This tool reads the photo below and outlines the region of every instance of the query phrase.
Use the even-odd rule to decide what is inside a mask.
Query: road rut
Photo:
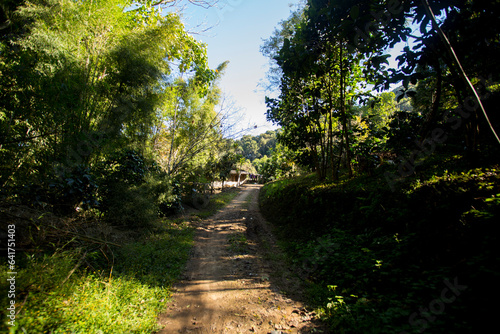
[[[197,223],[194,248],[182,279],[175,287],[173,299],[166,312],[159,317],[159,324],[164,327],[158,334],[183,333],[315,333],[326,332],[317,321],[314,313],[301,302],[301,283],[299,278],[291,274],[279,256],[279,252],[269,227],[259,212],[258,199],[259,185],[245,185],[239,195],[228,205],[210,218]]]

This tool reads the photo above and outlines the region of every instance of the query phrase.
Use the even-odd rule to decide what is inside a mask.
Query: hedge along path
[[[290,273],[281,257],[275,255],[279,253],[269,227],[260,214],[258,206],[258,193],[261,189],[261,185],[244,185],[241,193],[229,204],[212,217],[198,222],[191,259],[188,261],[183,278],[174,288],[173,298],[166,312],[159,317],[160,334],[183,333],[314,333],[323,332],[313,313],[307,310],[301,300],[301,280]]]

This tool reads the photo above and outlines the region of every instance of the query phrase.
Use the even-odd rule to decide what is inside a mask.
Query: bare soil
[[[183,279],[176,285],[173,299],[166,312],[159,317],[159,324],[164,327],[158,334],[178,333],[328,333],[316,319],[316,315],[303,302],[301,280],[290,272],[277,246],[268,224],[262,217],[259,211],[258,200],[259,185],[244,185],[239,195],[228,205],[210,218],[198,222],[192,258],[188,261]]]

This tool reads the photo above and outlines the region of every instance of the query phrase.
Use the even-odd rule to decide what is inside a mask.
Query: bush
[[[309,283],[311,299],[334,332],[353,333],[417,333],[427,329],[433,333],[460,333],[483,332],[494,318],[494,311],[488,306],[488,300],[497,298],[499,294],[491,290],[494,281],[500,277],[497,242],[494,236],[498,235],[497,221],[500,210],[500,172],[498,167],[464,170],[453,162],[454,170],[423,174],[407,179],[393,192],[389,190],[381,171],[369,180],[362,176],[338,183],[320,183],[313,177],[279,181],[266,185],[261,192],[261,206],[267,219],[277,226],[277,231],[290,258],[298,268],[297,272]],[[438,305],[441,292],[455,279],[467,288],[454,303],[444,303],[445,313],[427,314],[420,310]]]
[[[149,225],[158,219],[158,208],[154,200],[154,196],[150,191],[149,184],[145,184],[137,186],[124,183],[117,183],[113,185],[108,185],[107,193],[103,201],[106,205],[104,209],[104,216],[107,221],[114,225],[136,226],[139,227]]]
[[[98,206],[97,196],[98,186],[95,177],[89,168],[82,165],[79,165],[74,168],[63,172],[58,175],[50,175],[42,178],[37,182],[24,185],[18,192],[19,199],[24,204],[36,207],[42,207],[47,210],[47,206],[57,213],[62,214],[69,214],[75,211],[76,207],[87,209],[93,208]]]
[[[155,163],[147,160],[141,155],[133,151],[126,151],[114,155],[100,166],[100,191],[101,203],[100,208],[106,219],[116,225],[135,226],[146,226],[152,223],[160,216],[167,216],[181,209],[179,185],[159,170]]]

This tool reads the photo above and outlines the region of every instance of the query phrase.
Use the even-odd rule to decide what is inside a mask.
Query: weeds
[[[230,202],[239,194],[240,190],[239,188],[231,188],[220,193],[214,196],[211,196],[208,205],[203,210],[196,213],[194,215],[202,219],[206,218],[214,214]]]
[[[32,256],[27,257],[24,267],[18,270],[16,286],[18,293],[18,311],[17,332],[22,333],[26,330],[31,333],[150,333],[157,329],[157,316],[164,308],[170,297],[170,287],[178,276],[188,256],[192,240],[192,230],[187,224],[169,228],[161,233],[149,236],[143,236],[141,241],[125,244],[121,248],[113,250],[115,265],[110,267],[99,253],[88,253],[87,269],[79,269],[73,275],[69,275],[81,257],[75,250],[52,255]],[[1,288],[3,292],[6,279],[2,276]],[[1,267],[2,274],[8,273],[7,268]],[[2,307],[9,301],[2,300]]]
[[[244,233],[237,233],[230,235],[228,238],[229,245],[229,249],[232,253],[239,254],[246,254],[247,252],[248,241]]]
[[[66,222],[59,229],[49,233],[38,228],[39,236],[32,234],[31,247],[37,247],[36,251],[18,254],[19,265],[16,283],[16,325],[9,333],[51,333],[55,334],[100,333],[106,334],[141,333],[151,333],[158,330],[157,317],[170,300],[172,285],[182,272],[193,242],[193,228],[183,219],[162,219],[148,224],[148,228],[129,230],[122,226],[118,231],[101,223],[86,221],[66,234]],[[208,217],[225,205],[238,194],[238,190],[232,190],[213,197],[209,206],[197,214],[202,217]],[[7,291],[7,268],[3,263],[0,267],[0,291]],[[5,293],[0,298],[0,307],[5,310],[9,302]],[[8,333],[5,317],[0,324],[0,333]],[[96,235],[107,238],[112,236],[116,238],[113,243],[98,239]],[[43,241],[51,240],[51,246]],[[34,240],[41,235],[43,240]]]
[[[497,166],[478,169],[468,169],[455,158],[448,164],[441,164],[438,169],[429,169],[418,175],[408,177],[396,192],[389,191],[383,181],[382,171],[369,182],[362,176],[346,182],[321,184],[312,176],[291,180],[278,181],[264,186],[260,196],[261,206],[266,217],[274,225],[281,244],[296,269],[296,273],[306,282],[311,303],[317,306],[318,312],[330,325],[333,332],[352,333],[418,333],[424,328],[433,333],[456,333],[483,332],[494,317],[494,311],[488,307],[488,299],[499,294],[492,291],[493,282],[500,277],[500,266],[495,238],[499,213],[500,174]],[[439,298],[443,291],[443,282],[454,282],[455,277],[468,288],[453,303],[443,304]],[[442,313],[442,304],[447,307]],[[450,294],[444,296],[451,301]]]

